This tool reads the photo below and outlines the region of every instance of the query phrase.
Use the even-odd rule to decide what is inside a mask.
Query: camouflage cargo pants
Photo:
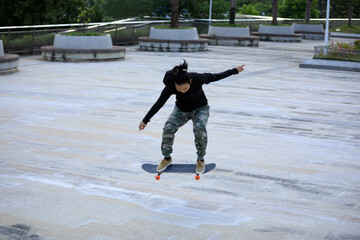
[[[163,130],[162,142],[161,146],[162,154],[166,157],[170,157],[172,151],[172,147],[174,142],[175,134],[181,126],[182,126],[186,123],[191,119],[193,122],[193,130],[195,138],[195,144],[197,151],[198,160],[203,160],[206,153],[207,139],[207,133],[206,126],[208,121],[209,115],[209,106],[205,105],[194,110],[190,112],[182,112],[176,105],[175,107],[165,124]]]

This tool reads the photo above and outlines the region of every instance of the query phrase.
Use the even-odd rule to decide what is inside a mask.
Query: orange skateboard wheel
[[[157,180],[160,180],[160,175],[158,175],[154,178]]]
[[[195,178],[196,180],[200,180],[200,176],[198,175],[196,175]]]

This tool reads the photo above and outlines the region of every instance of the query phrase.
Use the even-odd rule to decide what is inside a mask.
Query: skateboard
[[[194,173],[196,174],[195,178],[196,180],[200,180],[200,176],[196,172],[196,164],[172,164],[167,167],[164,171],[160,172],[159,173],[156,169],[158,165],[152,164],[143,164],[142,167],[143,170],[149,173],[157,173],[157,175],[155,178],[156,180],[160,180],[160,175],[163,173]],[[216,165],[215,163],[205,164],[205,170],[204,174],[211,171],[215,169]]]

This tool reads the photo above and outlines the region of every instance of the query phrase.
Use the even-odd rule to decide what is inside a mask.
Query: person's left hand
[[[242,66],[237,66],[236,69],[238,70],[238,74],[239,73],[245,70],[244,67],[246,65],[240,65]]]

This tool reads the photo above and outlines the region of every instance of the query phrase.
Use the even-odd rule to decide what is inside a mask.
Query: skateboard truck
[[[160,180],[160,177],[161,173],[158,173],[155,177],[156,180]],[[196,174],[195,178],[196,180],[200,180],[200,175],[198,174]]]

